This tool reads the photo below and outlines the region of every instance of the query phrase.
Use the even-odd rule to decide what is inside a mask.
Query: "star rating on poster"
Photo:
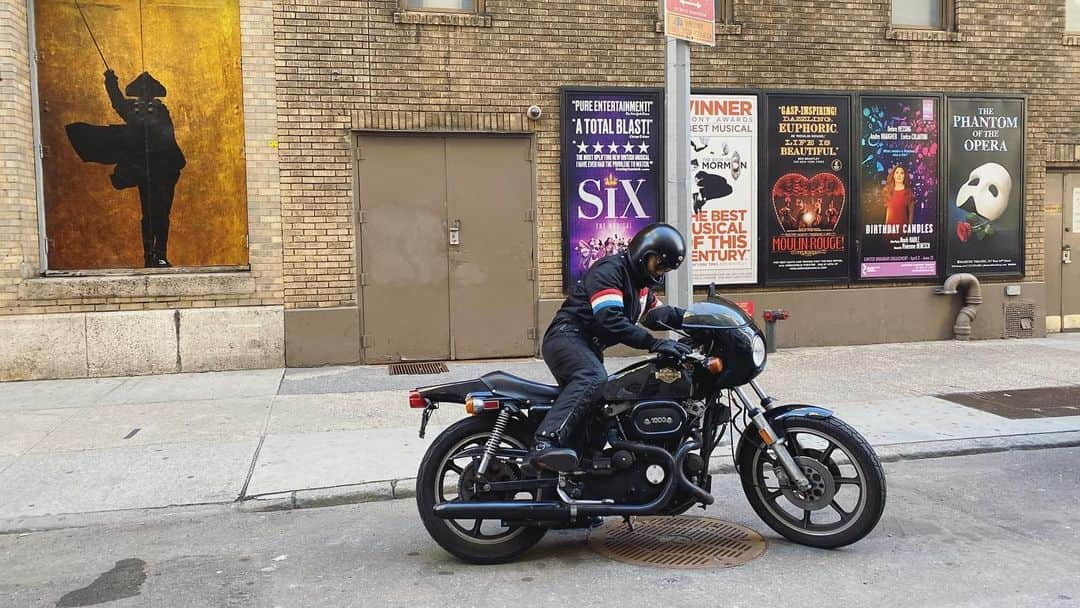
[[[589,154],[590,152],[594,154],[602,154],[606,153],[611,154],[648,154],[651,147],[649,144],[634,144],[630,142],[619,144],[614,141],[610,141],[606,143],[602,141],[591,143],[584,141],[572,141],[571,143],[576,146],[578,154]]]

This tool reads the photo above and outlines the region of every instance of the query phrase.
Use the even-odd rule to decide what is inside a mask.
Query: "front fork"
[[[764,415],[765,410],[769,409],[774,400],[763,391],[756,381],[751,380],[750,385],[760,400],[760,408],[754,405],[747,396],[740,386],[732,389],[734,393],[758,430],[759,435],[767,447],[772,449],[789,479],[793,481],[797,490],[803,493],[811,488],[811,484],[793,458],[786,445],[786,438],[778,435],[768,422]]]

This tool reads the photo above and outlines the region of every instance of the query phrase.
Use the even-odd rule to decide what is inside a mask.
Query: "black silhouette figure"
[[[704,171],[698,171],[695,175],[695,181],[700,193],[700,197],[695,197],[694,204],[694,213],[699,213],[707,201],[722,198],[732,194],[733,188],[724,177],[719,175],[708,173]]]
[[[146,71],[130,83],[122,95],[116,74],[110,69],[105,72],[104,84],[114,110],[126,123],[122,125],[97,126],[79,122],[67,125],[66,130],[73,147],[82,161],[116,165],[109,179],[116,190],[138,187],[142,214],[141,226],[145,266],[149,268],[163,268],[171,266],[167,258],[169,220],[175,189],[186,160],[176,141],[173,123],[167,108],[159,99],[166,96],[166,88]]]

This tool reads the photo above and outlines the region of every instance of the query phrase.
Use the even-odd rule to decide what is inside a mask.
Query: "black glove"
[[[677,359],[682,359],[693,351],[690,347],[673,340],[666,339],[657,341],[651,348],[649,352]]]

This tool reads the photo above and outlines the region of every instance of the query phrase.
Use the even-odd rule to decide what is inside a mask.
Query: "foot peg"
[[[578,467],[578,457],[574,450],[558,446],[549,441],[538,438],[529,457],[529,463],[535,467],[562,473],[572,472]]]
[[[575,451],[568,448],[559,448],[553,447],[538,453],[533,459],[533,463],[542,468],[561,473],[571,472],[575,470],[578,464],[578,459]]]

